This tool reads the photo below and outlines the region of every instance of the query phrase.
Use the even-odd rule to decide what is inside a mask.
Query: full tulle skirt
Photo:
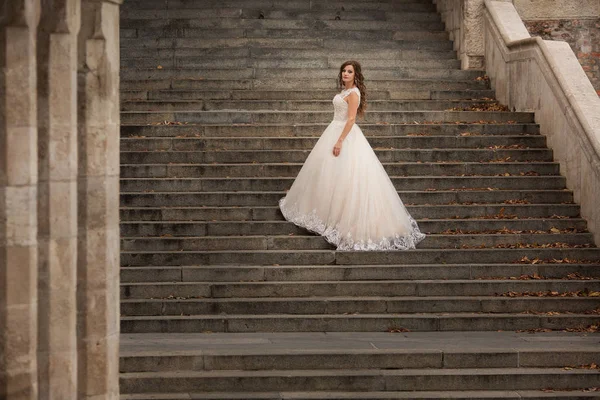
[[[325,130],[307,158],[292,186],[285,197],[280,200],[279,205],[286,220],[323,236],[339,250],[405,250],[414,248],[426,236],[420,232],[416,222],[407,211],[385,170],[358,125],[354,125],[344,141],[340,155],[336,157],[331,153],[345,125],[345,121],[333,121]]]

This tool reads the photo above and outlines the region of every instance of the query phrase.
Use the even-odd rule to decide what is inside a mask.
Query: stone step
[[[313,79],[328,79],[335,78],[340,71],[336,68],[327,69],[323,68],[300,69],[296,68],[263,68],[211,69],[190,67],[182,68],[136,68],[121,69],[120,76],[123,81],[138,80],[145,80],[175,79],[182,80],[207,79],[221,80],[248,79],[252,78],[261,79],[294,79],[304,74]],[[381,68],[369,70],[365,69],[364,73],[370,80],[425,79],[441,79],[474,80],[481,76],[481,71],[433,68]]]
[[[168,178],[124,178],[119,181],[122,192],[145,192],[149,191],[162,192],[205,192],[228,191],[282,191],[290,188],[295,178],[289,177],[251,177],[229,178],[184,178],[180,177]],[[449,190],[453,189],[464,190],[474,189],[503,190],[557,190],[566,188],[566,178],[562,176],[502,176],[498,177],[444,176],[440,177],[430,176],[421,176],[401,177],[389,176],[397,190]]]
[[[321,90],[328,89],[335,93],[335,78],[329,79],[292,80],[283,78],[263,79],[241,79],[235,80],[213,79],[188,79],[126,80],[122,81],[121,88],[127,90],[156,90],[173,89],[196,90],[230,90],[234,89],[257,90],[278,90],[317,89]],[[457,80],[400,79],[394,80],[373,80],[369,82],[370,89],[381,90],[388,90],[398,92],[407,90],[414,91],[473,90],[488,89],[487,82],[474,80],[463,81]],[[481,119],[486,120],[495,120],[491,115]],[[534,122],[530,118],[527,122]]]
[[[285,100],[289,101],[296,100],[324,100],[328,102],[328,107],[337,90],[312,90],[308,91],[294,90],[287,91],[281,90],[222,90],[218,91],[204,90],[142,90],[125,90],[121,92],[122,99],[127,101],[138,100],[182,101],[205,100],[258,100],[262,101],[279,100]],[[374,91],[369,90],[369,99],[374,100],[390,99],[397,100],[485,100],[494,96],[494,92],[486,89],[480,90],[438,90],[405,89],[407,90],[386,91],[382,90]]]
[[[245,298],[225,299],[164,299],[122,300],[121,305],[121,316],[164,316],[187,315],[259,315],[282,314],[292,315],[331,314],[341,314],[354,315],[358,314],[413,313],[500,313],[557,315],[561,313],[584,313],[591,312],[598,307],[598,298],[492,298],[483,296],[396,297],[364,297],[353,296],[349,297],[282,298],[266,299]]]
[[[127,19],[122,16],[120,25],[123,31],[130,31],[134,29],[143,29],[143,30],[160,28],[165,29],[211,29],[218,30],[223,29],[284,30],[296,29],[300,32],[315,31],[322,31],[327,32],[342,31],[346,32],[351,31],[413,31],[418,30],[423,32],[444,30],[445,26],[441,20],[433,21],[422,21],[407,19],[401,21],[363,20],[356,20],[332,19],[328,20],[306,19],[278,19],[274,18],[264,19],[253,18],[249,19],[241,18],[209,18],[200,16],[192,19],[187,18],[183,19]],[[386,6],[383,2],[377,7]],[[132,36],[126,33],[123,37]]]
[[[171,57],[158,59],[154,57],[121,58],[121,68],[196,68],[219,69],[264,68],[308,68],[313,69],[338,68],[346,59],[324,57],[313,59],[302,58],[278,59],[259,59],[248,57],[232,57],[228,58],[222,57]],[[372,59],[362,61],[363,70],[371,70],[397,68],[404,69],[412,68],[419,69],[460,69],[460,60],[445,59],[411,60]]]
[[[474,203],[481,204],[497,204],[501,203],[512,204],[529,204],[533,203],[554,204],[573,204],[573,193],[566,190],[531,190],[527,191],[515,190],[498,190],[492,191],[485,189],[483,190],[455,191],[403,191],[398,193],[406,205],[418,204],[425,205],[458,205],[462,204],[469,205]],[[125,207],[195,207],[199,205],[208,206],[276,206],[281,198],[285,196],[285,192],[241,192],[199,192],[193,193],[171,192],[155,192],[121,193],[121,205]]]
[[[288,0],[287,2],[277,3],[277,9],[302,10],[339,10],[343,7],[346,10],[353,10],[357,9],[362,10],[370,9],[379,10],[419,10],[434,11],[435,9],[432,4],[428,2],[424,3],[416,0],[400,1],[393,3],[378,1],[369,1],[365,2],[349,1],[350,2],[333,1],[325,3],[315,3],[304,0]],[[147,0],[145,1],[135,0],[123,5],[123,9],[161,9],[165,10],[197,8],[244,7],[260,9],[270,9],[275,8],[273,1],[259,0],[252,0],[248,1],[232,0],[219,1],[211,0],[205,0],[201,1],[197,0]]]
[[[291,138],[277,137],[202,138],[194,137],[158,138],[154,137],[146,138],[121,138],[121,151],[164,151],[251,150],[271,151],[282,150],[311,150],[317,142],[318,137],[297,137]],[[472,148],[477,149],[488,148],[500,150],[511,149],[546,149],[546,136],[532,135],[476,136],[406,136],[402,137],[390,136],[373,136],[367,135],[370,145],[377,150],[406,149],[467,149]],[[365,131],[369,134],[369,130],[365,127]]]
[[[315,101],[274,100],[269,101],[259,100],[169,100],[158,99],[138,101],[126,100],[121,101],[121,110],[126,111],[182,111],[243,110],[314,111],[323,111],[331,107],[331,100]],[[368,105],[369,112],[374,111],[419,111],[430,110],[471,109],[477,108],[485,110],[498,107],[497,101],[475,100],[369,100]]]
[[[291,59],[302,60],[311,59],[309,60],[319,59],[338,60],[342,58],[361,59],[404,60],[456,60],[456,52],[451,50],[436,51],[426,49],[412,50],[408,49],[404,50],[398,49],[394,50],[366,48],[343,51],[334,48],[328,49],[321,48],[313,49],[291,48],[264,48],[246,47],[212,48],[150,48],[138,47],[122,49],[121,55],[123,59],[140,57],[161,59],[171,57],[200,57],[215,58],[250,57],[254,59],[275,60]]]
[[[298,100],[327,100],[331,101],[337,90],[317,90],[312,92],[313,98],[311,99],[311,92],[302,90],[288,91],[283,90],[273,91],[224,90],[214,91],[207,90],[203,91],[181,90],[157,90],[153,91],[137,90],[121,90],[121,99],[124,101],[140,101],[145,100],[158,101],[173,101],[178,102],[182,101],[217,100],[236,100],[241,101],[258,100],[267,101],[280,100],[285,101]],[[389,99],[391,94],[387,91],[380,91],[369,92],[369,99]],[[409,94],[414,92],[404,92]]]
[[[497,280],[388,280],[381,281],[311,281],[225,282],[150,282],[128,283],[121,285],[121,299],[196,299],[200,298],[213,299],[225,298],[235,300],[242,298],[303,298],[315,301],[317,297],[342,297],[344,301],[349,301],[351,297],[356,297],[357,301],[362,297],[402,297],[414,301],[417,296],[440,301],[437,297],[476,296],[491,296],[499,300],[503,299],[508,302],[510,298],[499,296],[504,293],[539,292],[549,292],[568,293],[584,291],[594,291],[600,287],[600,280]],[[393,310],[381,310],[383,312],[409,313],[400,309],[399,303]],[[599,305],[591,301],[589,311]],[[441,311],[430,310],[430,313],[443,312],[444,305],[440,305]],[[547,299],[562,299],[561,297],[541,296]],[[489,310],[486,312],[498,312],[498,310]],[[514,299],[524,299],[522,295]],[[336,306],[332,304],[330,310]],[[594,316],[600,320],[599,315]]]
[[[174,49],[187,48],[191,49],[238,48],[273,49],[311,49],[324,50],[351,46],[358,51],[362,49],[371,50],[385,50],[391,51],[412,50],[451,51],[453,47],[451,42],[444,40],[409,40],[395,39],[387,40],[381,39],[377,40],[361,39],[311,38],[301,37],[304,35],[297,35],[302,38],[259,37],[213,38],[180,37],[172,38],[167,37],[159,38],[121,38],[122,52],[133,48],[154,49]]]
[[[246,177],[296,177],[303,164],[296,163],[252,164],[120,164],[120,178],[174,178],[209,177],[213,178]],[[484,163],[455,163],[384,163],[383,166],[389,176],[489,176],[521,176],[525,175],[538,176],[560,175],[559,164],[552,162],[520,162],[488,164]]]
[[[121,226],[121,236],[126,237],[167,236],[187,237],[194,236],[283,235],[306,235],[306,230],[286,221],[209,221],[205,222],[184,220],[161,221],[122,221]],[[433,220],[429,219],[418,220],[419,226],[423,232],[436,233],[451,231],[471,232],[496,231],[507,229],[513,231],[543,231],[547,233],[555,233],[550,229],[555,228],[561,230],[576,230],[583,233],[586,229],[586,223],[584,219],[527,219],[515,220],[473,219],[464,220],[452,219]]]
[[[434,400],[447,399],[448,391],[437,391],[416,392],[412,391],[402,392],[397,391],[341,392],[326,391],[274,392],[238,392],[200,393],[158,393],[136,394],[122,394],[119,399],[126,400],[188,400],[192,398],[198,400],[295,400],[379,400],[402,399]],[[578,400],[596,398],[600,397],[594,387],[576,390],[525,390],[507,391],[503,390],[467,391],[452,391],[452,399],[456,400],[493,399],[525,399],[536,400],[559,399],[563,400],[574,399]]]
[[[186,8],[162,9],[122,9],[120,15],[122,20],[167,20],[219,18],[238,19],[259,19],[262,15],[263,19],[287,20],[338,20],[351,21],[393,21],[397,22],[405,20],[423,22],[440,22],[440,16],[430,9],[424,11],[416,10],[389,11],[376,9],[355,9],[346,11],[326,9],[314,10],[256,9],[238,6],[227,8]],[[128,26],[125,21],[123,26]]]
[[[148,251],[157,250],[164,251],[241,250],[299,250],[332,249],[333,247],[322,236],[300,235],[289,236],[275,235],[247,235],[243,236],[177,237],[145,237],[125,236],[121,241],[121,250],[126,251]],[[426,240],[419,245],[419,249],[436,249],[470,247],[483,248],[492,248],[500,246],[515,245],[516,242],[521,246],[529,245],[533,247],[540,247],[557,243],[565,247],[571,247],[588,246],[595,247],[593,237],[590,233],[579,233],[557,234],[549,233],[527,234],[517,233],[513,234],[459,234],[455,235],[433,234],[429,235]]]
[[[448,41],[448,33],[443,30],[425,30],[421,29],[407,30],[330,30],[292,29],[275,29],[227,28],[223,29],[207,28],[185,28],[164,26],[157,28],[143,28],[121,29],[122,38],[152,39],[161,38],[231,38],[235,39],[244,38],[295,38],[357,40],[383,40],[414,41]]]
[[[119,361],[122,372],[148,372],[169,371],[168,367],[183,369],[190,371],[207,370],[249,369],[256,370],[329,369],[335,370],[344,369],[398,369],[402,367],[409,369],[436,368],[559,368],[586,360],[593,364],[599,355],[597,350],[585,346],[581,351],[576,349],[557,353],[535,349],[525,349],[520,351],[499,349],[484,349],[474,358],[473,353],[462,350],[437,350],[421,349],[417,351],[388,349],[362,349],[351,352],[336,349],[311,351],[293,350],[272,350],[261,353],[242,352],[231,354],[225,351],[206,350],[178,355],[165,355],[158,352],[141,355],[124,353]]]
[[[330,249],[334,248],[321,237],[304,236],[297,235],[292,237],[286,236],[281,237],[275,236],[247,236],[237,237],[233,236],[189,237],[180,236],[175,238],[155,237],[126,237],[122,240],[121,247],[122,251],[150,251],[155,250],[166,251],[241,250],[307,250]],[[555,243],[560,243],[562,247],[570,247],[593,246],[593,241],[590,234],[564,235],[539,234],[535,235],[430,235],[427,242],[419,246],[422,249],[465,248],[490,248],[513,245],[517,240],[520,246],[528,245],[534,247],[550,246]]]
[[[144,68],[138,67],[121,69],[121,80],[126,81],[137,80],[184,79],[188,80],[201,79],[227,80],[256,78],[257,79],[293,79],[302,74],[307,74],[313,79],[330,79],[336,77],[339,70],[335,68],[313,68],[309,70],[296,68],[239,68],[235,69],[225,68],[210,69],[202,68],[164,68],[155,67],[151,68]],[[435,68],[380,68],[364,71],[365,75],[369,77],[370,81],[382,80],[415,79],[441,79],[474,80],[481,76],[481,71],[447,69]]]
[[[154,332],[171,333],[220,332],[238,333],[247,332],[384,332],[398,328],[413,331],[481,331],[547,329],[560,330],[580,328],[598,324],[600,320],[598,316],[583,314],[563,314],[551,316],[523,314],[442,313],[437,315],[395,314],[338,315],[286,315],[276,314],[260,316],[242,315],[196,316],[130,316],[121,318],[121,333],[150,333]],[[597,371],[591,370],[596,378],[600,377]]]
[[[295,137],[320,136],[328,124],[322,123],[320,124],[302,124],[292,125],[272,124],[250,125],[197,125],[193,124],[169,125],[121,125],[121,137],[214,137],[220,138],[227,137]],[[508,124],[488,123],[482,124],[478,123],[468,124],[453,123],[427,124],[369,124],[360,122],[363,131],[368,137],[381,136],[413,136],[417,135],[434,136],[470,136],[493,135],[499,136],[506,135],[539,135],[539,125],[531,123],[514,123]]]
[[[416,219],[442,219],[446,218],[461,219],[485,219],[512,220],[536,218],[563,219],[567,220],[579,217],[580,207],[575,204],[492,204],[488,205],[407,205],[408,212]],[[122,207],[120,211],[120,218],[122,222],[133,221],[168,221],[172,220],[181,221],[283,221],[283,217],[277,206],[237,207],[218,206],[214,207],[202,206],[190,207]]]
[[[160,282],[225,282],[292,281],[327,281],[378,280],[382,281],[393,280],[460,280],[501,278],[505,280],[518,280],[539,278],[548,279],[593,278],[600,279],[600,264],[547,263],[523,264],[474,264],[390,265],[366,265],[344,266],[331,265],[313,266],[230,266],[146,266],[121,268],[121,283]]]
[[[351,391],[375,391],[472,390],[499,390],[507,388],[514,390],[546,389],[548,384],[557,389],[572,389],[599,386],[600,374],[593,370],[552,368],[449,369],[370,370],[350,369],[341,371],[317,369],[309,371],[303,370],[267,371],[171,371],[122,373],[120,381],[121,389],[123,393],[152,392],[192,392],[196,391],[221,392],[235,388],[239,391],[295,391],[313,388],[323,390],[334,390],[341,388]]]
[[[311,150],[246,150],[224,151],[213,150],[205,151],[178,151],[172,150],[168,152],[160,151],[122,151],[120,156],[122,164],[136,164],[197,163],[201,164],[206,163],[303,163]],[[455,163],[460,161],[469,162],[503,163],[508,162],[553,162],[552,151],[544,148],[530,149],[447,149],[384,149],[374,148],[375,152],[382,163],[399,162],[412,162],[433,163],[446,162]]]
[[[383,314],[312,314],[225,315],[181,316],[127,316],[121,318],[121,333],[178,332],[228,332],[232,333],[251,332],[383,332],[398,328],[413,331],[470,331],[552,329],[560,330],[597,325],[600,321],[599,315],[577,313],[550,315],[495,313],[452,313],[402,314],[387,313]],[[198,287],[190,288],[189,292],[180,288],[170,287],[177,292],[158,291],[158,286],[152,285],[144,288],[144,293],[155,293],[154,297],[158,297],[162,293],[167,293],[164,297],[176,295],[184,297],[188,296],[199,297]],[[128,286],[130,291],[137,292],[137,288]],[[125,288],[121,293],[127,293]]]
[[[288,124],[319,122],[331,122],[333,111],[232,111],[224,110],[222,111],[175,111],[171,112],[151,111],[127,111],[121,112],[121,120],[127,124],[159,124],[165,121],[170,122],[214,124],[290,123]],[[363,121],[369,123],[406,123],[415,121],[422,122],[432,121],[447,122],[476,122],[482,120],[492,120],[498,122],[514,122],[528,123],[533,122],[534,117],[532,113],[522,112],[482,111],[376,111],[365,113],[364,119],[360,119],[359,123]]]
[[[537,248],[533,249],[445,249],[441,251],[437,249],[418,249],[413,251],[387,252],[344,252],[329,250],[313,250],[287,251],[270,250],[254,251],[247,250],[227,251],[176,251],[128,252],[124,250],[121,254],[121,265],[127,266],[200,265],[236,264],[273,265],[299,265],[328,264],[349,265],[374,264],[429,264],[443,261],[450,264],[474,260],[485,263],[508,263],[532,260],[585,260],[596,262],[600,262],[600,250],[593,248],[584,248],[576,249]]]
[[[596,363],[598,355],[597,341],[593,336],[582,333],[550,332],[539,335],[509,332],[477,332],[381,333],[275,333],[241,335],[221,333],[203,334],[123,334],[121,343],[120,371],[125,372],[153,372],[173,370],[199,371],[204,370],[297,370],[320,369],[338,370],[349,368],[374,369],[473,368],[559,368]],[[548,341],[565,339],[560,347],[548,348]]]

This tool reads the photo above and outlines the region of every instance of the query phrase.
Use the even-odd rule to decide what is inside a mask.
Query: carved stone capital
[[[39,21],[40,15],[40,0],[0,0],[0,27],[5,26],[19,26],[36,27]]]

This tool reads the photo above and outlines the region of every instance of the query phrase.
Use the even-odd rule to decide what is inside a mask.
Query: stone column
[[[37,399],[37,300],[37,180],[37,144],[36,33],[39,16],[39,0],[0,0],[0,399]]]
[[[434,0],[447,30],[450,34],[450,39],[454,41],[454,48],[457,52],[458,56],[462,63],[462,69],[472,69],[479,70],[484,69],[484,32],[483,28],[484,18],[484,0]]]
[[[80,25],[80,0],[43,0],[37,45],[38,65],[38,137],[39,167],[38,206],[39,289],[39,334],[38,351],[40,399],[77,399],[76,285],[77,281],[77,76],[77,36]]]
[[[79,36],[79,60],[78,67],[79,89],[79,110],[78,129],[79,133],[78,202],[79,206],[78,277],[78,369],[79,399],[119,399],[118,383],[119,289],[119,125],[119,0],[82,0],[82,26]]]

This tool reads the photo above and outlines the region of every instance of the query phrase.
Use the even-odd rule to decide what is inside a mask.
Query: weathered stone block
[[[34,245],[28,246],[22,246],[18,245],[5,247],[0,255],[5,255],[5,259],[0,262],[4,265],[0,265],[4,270],[0,275],[0,290],[4,292],[0,297],[0,301],[7,306],[16,306],[29,307],[33,310],[37,309],[37,263],[38,259],[37,254],[37,250]],[[28,330],[23,325],[23,332]]]
[[[38,194],[40,201],[38,208],[39,215],[38,224],[39,236],[62,237],[72,237],[76,236],[77,230],[77,190],[75,181],[56,181],[54,182],[43,182],[38,189]]]
[[[3,147],[0,151],[0,165],[5,165],[6,167],[2,169],[0,180],[8,185],[20,185],[35,184],[37,181],[38,169],[37,152],[37,130],[35,126],[13,127],[6,127],[5,136],[3,143]]]
[[[594,17],[594,15],[579,19],[568,18],[569,13],[562,14],[558,12],[555,16],[552,8],[545,10],[541,19],[534,18],[528,13],[521,12],[522,17],[526,19],[525,24],[531,35],[541,37],[546,40],[566,41],[571,47],[591,82],[596,90],[600,92],[600,18],[600,9]],[[582,4],[580,11],[584,14],[590,14],[589,10],[586,11],[586,4]],[[551,12],[553,16],[547,14]]]
[[[7,246],[31,246],[36,244],[37,232],[36,226],[37,222],[36,201],[37,203],[37,188],[34,186],[11,186],[0,189],[0,199],[3,199],[4,203],[1,208],[5,210],[5,224],[0,231],[0,240],[4,240]]]
[[[592,18],[600,16],[600,7],[597,0],[513,0],[514,5],[521,17],[525,20],[563,18]]]

